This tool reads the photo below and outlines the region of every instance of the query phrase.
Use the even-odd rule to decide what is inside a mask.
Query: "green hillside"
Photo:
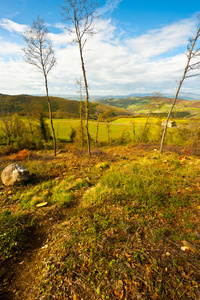
[[[17,113],[23,115],[40,111],[41,112],[48,113],[48,107],[46,97],[25,95],[6,95],[0,94],[0,112],[5,114],[12,113]],[[54,97],[50,97],[54,117],[65,118],[75,118],[79,117],[79,106],[80,102],[76,100],[66,100],[62,98]],[[106,106],[105,104],[99,103],[90,103],[90,118],[96,119],[100,111],[102,113],[109,109],[111,112],[112,116],[125,115],[131,115],[131,112],[117,107]]]
[[[114,99],[112,98],[108,99],[98,100],[94,101],[96,102],[108,105],[115,106],[126,109],[129,109],[130,106],[133,105],[139,106],[147,104],[149,101],[148,97],[144,98],[138,97],[126,97],[128,98]]]
[[[135,114],[147,114],[152,107],[153,107],[152,113],[156,115],[161,115],[166,116],[171,106],[173,100],[172,98],[162,97],[156,98],[158,97],[145,96],[147,97],[130,97],[118,99],[110,99],[98,100],[95,102],[99,103],[114,106],[125,109]],[[179,118],[185,117],[200,116],[200,100],[192,100],[194,101],[188,100],[178,99],[174,108],[173,111],[172,117]],[[158,98],[161,104],[160,106],[154,104]]]

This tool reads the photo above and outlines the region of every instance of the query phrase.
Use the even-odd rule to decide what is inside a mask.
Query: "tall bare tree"
[[[49,112],[49,116],[51,127],[53,137],[54,149],[54,153],[56,157],[56,143],[55,132],[53,124],[51,103],[50,101],[48,87],[48,75],[49,73],[55,65],[56,61],[54,53],[51,42],[48,35],[48,30],[45,25],[44,20],[38,16],[35,21],[33,20],[32,26],[27,28],[25,32],[23,33],[23,37],[27,45],[23,50],[25,54],[25,61],[30,64],[36,66],[43,74],[45,83],[46,95],[48,106]]]
[[[198,58],[199,56],[200,58],[200,48],[196,47],[198,39],[200,36],[200,27],[199,25],[196,35],[192,40],[191,38],[188,45],[187,62],[186,67],[185,67],[183,75],[179,83],[179,85],[174,99],[167,117],[162,136],[160,148],[160,153],[162,153],[163,152],[164,142],[167,130],[168,122],[177,99],[181,88],[184,81],[187,78],[195,76],[200,75],[198,71],[195,71],[200,69],[200,62]]]
[[[76,85],[78,89],[77,92],[79,95],[80,102],[79,109],[80,121],[80,125],[81,141],[81,150],[83,150],[83,138],[84,134],[83,125],[83,93],[84,95],[83,90],[82,83],[82,79],[80,76],[80,80],[76,79]]]
[[[62,10],[62,14],[64,23],[66,23],[66,28],[71,34],[75,34],[76,38],[72,41],[78,44],[80,56],[82,70],[84,82],[86,98],[85,104],[86,116],[86,121],[85,123],[87,139],[88,149],[88,153],[90,156],[90,141],[88,125],[89,115],[89,98],[88,83],[86,73],[86,69],[83,55],[83,51],[87,40],[87,36],[91,36],[95,34],[94,29],[94,22],[97,15],[96,14],[98,6],[98,2],[94,0],[64,0],[64,4],[65,5],[61,6]]]

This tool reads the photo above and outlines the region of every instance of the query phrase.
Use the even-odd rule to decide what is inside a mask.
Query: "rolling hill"
[[[0,110],[1,114],[3,113],[8,114],[8,113],[12,114],[17,113],[23,115],[40,112],[48,113],[48,107],[46,97],[42,96],[18,95],[12,95],[14,96],[8,95],[0,94]],[[67,100],[62,98],[56,97],[49,97],[52,105],[53,116],[57,118],[79,118],[79,106],[80,102],[76,100]],[[102,113],[108,110],[111,111],[112,116],[125,115],[131,115],[132,113],[124,108],[120,108],[115,106],[108,106],[102,103],[94,103],[90,102],[90,116],[92,119],[96,119],[99,113]]]
[[[96,100],[95,103],[100,103],[106,105],[116,106],[116,107],[125,109],[133,113],[134,114],[148,114],[149,111],[153,105],[152,96],[148,96],[144,97],[129,97],[116,99],[112,98],[100,100]],[[177,99],[177,101],[175,107],[174,106],[172,117],[185,117],[200,116],[200,100],[191,100]],[[171,106],[171,104],[173,100],[172,98],[164,97],[159,97],[159,99],[162,103],[159,108],[155,106],[152,111],[153,114],[158,115],[167,115],[168,112]]]

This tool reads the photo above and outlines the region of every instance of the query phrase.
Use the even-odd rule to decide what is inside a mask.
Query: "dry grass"
[[[1,276],[2,282],[0,298],[10,294],[10,299],[89,299],[114,299],[200,299],[200,263],[199,211],[200,203],[200,158],[171,152],[159,155],[155,150],[131,146],[124,147],[106,148],[102,150],[95,150],[91,157],[72,148],[55,158],[42,154],[35,156],[26,163],[36,175],[34,181],[25,187],[18,187],[12,190],[12,197],[8,198],[8,190],[4,190],[1,196],[2,209],[9,211],[11,216],[15,213],[29,214],[34,220],[32,230],[26,238],[33,240],[28,243],[28,248],[23,248],[20,254],[12,252],[12,258],[3,262],[4,271]],[[37,210],[34,205],[29,207],[32,197],[48,200],[48,206]],[[61,201],[62,195],[71,195],[71,205],[63,206]],[[42,172],[43,176],[37,179],[43,167]],[[19,245],[24,246],[24,242],[19,240]],[[187,244],[185,251],[180,249]],[[19,197],[23,198],[18,204]],[[17,275],[13,275],[12,268]]]

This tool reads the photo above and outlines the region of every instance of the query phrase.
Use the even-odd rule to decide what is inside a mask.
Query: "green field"
[[[79,120],[67,119],[56,119],[58,120],[54,120],[54,124],[57,138],[63,140],[69,140],[71,130],[72,130],[73,127],[75,129],[80,126],[80,122]],[[113,122],[111,122],[110,129],[110,134],[111,138],[119,138],[122,134],[124,130],[128,131],[131,135],[132,130],[132,126],[131,123],[116,124]],[[107,141],[107,128],[105,123],[104,122],[100,122],[99,127],[99,142],[103,142]],[[96,136],[97,122],[91,121],[89,123],[89,131],[92,139],[95,139]]]
[[[113,142],[123,143],[126,139],[127,142],[137,142],[141,141],[141,138],[147,118],[143,116],[144,117],[132,117],[134,118],[126,117],[128,118],[122,117],[117,119],[109,123],[110,137],[110,141]],[[185,119],[175,119],[177,127],[168,129],[167,138],[167,143],[174,144],[183,144],[190,143],[189,138],[184,131],[191,131],[190,138],[192,137],[193,133],[192,134],[193,128],[198,125],[199,120]],[[77,129],[80,125],[80,119],[53,119],[54,125],[57,140],[65,141],[70,141],[70,135],[73,129]],[[148,121],[148,125],[145,132],[146,136],[142,141],[149,142],[159,142],[161,138],[162,129],[161,124],[167,118],[163,118],[151,116]],[[108,142],[108,132],[107,127],[105,122],[99,122],[99,130],[98,141],[103,143]],[[95,141],[96,139],[97,121],[89,121],[89,131],[91,138]],[[2,120],[0,120],[0,135],[3,135],[3,130],[2,128],[3,124]],[[20,117],[21,120],[26,121],[26,117]],[[49,120],[47,118],[47,123],[50,124]]]
[[[117,139],[121,137],[125,133],[129,135],[130,139],[134,139],[133,129],[135,132],[135,137],[137,141],[142,132],[146,121],[146,117],[137,117],[133,118],[120,118],[115,120],[110,123],[110,139]],[[56,137],[62,140],[66,140],[66,141],[70,139],[70,133],[73,127],[75,129],[80,126],[80,121],[72,119],[58,119],[54,121],[54,125],[56,133]],[[150,117],[148,123],[149,129],[149,133],[151,136],[152,141],[160,130],[160,126],[161,122],[165,120],[165,118],[160,119],[155,117]],[[192,125],[195,121],[187,119],[175,119],[178,127],[174,128],[169,128],[169,132],[175,133],[182,128]],[[100,121],[99,128],[99,142],[105,142],[108,140],[106,123]],[[96,134],[97,122],[93,121],[89,121],[89,131],[91,136],[95,141]]]

